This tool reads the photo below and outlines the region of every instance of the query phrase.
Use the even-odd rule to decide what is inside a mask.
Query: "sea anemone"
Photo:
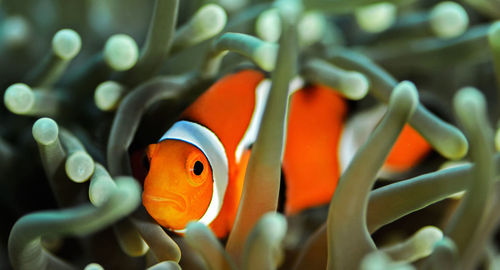
[[[500,269],[497,234],[499,224],[500,186],[496,182],[500,160],[500,133],[491,119],[497,120],[500,83],[500,23],[500,8],[495,0],[455,2],[432,0],[279,0],[275,1],[235,0],[231,1],[127,0],[50,1],[6,0],[0,2],[0,55],[3,60],[1,84],[5,106],[0,109],[0,166],[3,216],[0,246],[0,268],[24,269],[338,269]],[[218,239],[208,226],[193,220],[181,236],[161,227],[141,206],[142,180],[132,170],[131,155],[157,140],[177,119],[180,114],[219,78],[243,68],[258,69],[272,80],[258,135],[252,149],[236,220],[227,239]],[[349,101],[349,118],[380,103],[388,107],[383,117],[359,148],[341,175],[330,204],[287,216],[278,210],[284,145],[290,82],[298,76],[308,83],[325,85]],[[435,150],[412,169],[390,178],[378,174],[405,124],[409,123]]]

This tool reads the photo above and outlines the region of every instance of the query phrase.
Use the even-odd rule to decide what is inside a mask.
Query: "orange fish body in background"
[[[197,220],[209,226],[219,238],[226,236],[231,229],[236,215],[242,191],[246,168],[250,153],[250,149],[257,135],[271,82],[261,73],[253,70],[244,70],[225,77],[217,82],[183,112],[180,118],[162,137],[157,144],[150,145],[147,152],[150,163],[150,168],[144,183],[143,204],[152,217],[161,225],[174,231],[182,233],[189,221]],[[295,214],[304,209],[329,203],[341,172],[341,154],[340,144],[347,112],[347,104],[336,92],[324,86],[318,85],[304,86],[301,80],[297,79],[291,83],[291,94],[289,106],[286,142],[282,166],[286,187],[285,214]],[[397,170],[406,170],[420,160],[431,148],[412,128],[406,126],[385,164]]]

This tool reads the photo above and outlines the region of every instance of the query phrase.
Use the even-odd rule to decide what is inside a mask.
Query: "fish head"
[[[208,160],[204,153],[197,147],[185,141],[172,139],[167,139],[151,145],[147,148],[147,155],[150,162],[150,167],[144,183],[143,204],[150,215],[162,226],[175,231],[182,231],[190,221],[200,220],[207,210],[212,199],[213,191],[213,180],[212,169]]]

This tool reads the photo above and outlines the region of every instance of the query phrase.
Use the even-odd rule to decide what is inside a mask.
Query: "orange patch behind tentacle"
[[[431,151],[431,147],[427,141],[416,131],[410,126],[406,124],[403,129],[399,136],[390,153],[384,165],[388,169],[392,171],[401,172],[408,170],[420,161]]]
[[[285,213],[294,214],[306,208],[321,205],[330,201],[336,186],[340,173],[338,158],[338,145],[344,121],[347,111],[347,103],[333,90],[321,85],[315,85],[298,91],[291,96],[286,144],[283,165],[286,184],[286,196]]]

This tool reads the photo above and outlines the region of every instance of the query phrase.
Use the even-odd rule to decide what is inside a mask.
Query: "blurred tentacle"
[[[384,252],[393,260],[399,262],[403,262],[410,263],[426,257],[432,253],[434,245],[443,238],[443,234],[441,230],[436,227],[432,226],[427,226],[420,229],[415,233],[407,239],[402,242],[396,244],[391,246],[381,248],[380,250]]]
[[[181,268],[178,264],[177,262],[171,261],[165,261],[158,263],[146,269],[149,270],[181,270]]]
[[[418,91],[412,83],[405,81],[396,86],[391,95],[387,113],[367,141],[358,151],[346,170],[339,179],[339,183],[330,204],[327,222],[328,256],[327,269],[357,269],[358,264],[365,255],[376,250],[375,244],[371,238],[366,223],[366,217],[369,195],[378,173],[403,127],[415,111],[418,105]],[[351,255],[346,257],[346,252]]]
[[[122,77],[126,85],[134,86],[141,81],[151,78],[161,66],[167,57],[172,45],[174,38],[175,28],[177,20],[179,0],[155,0],[154,12],[149,27],[148,33],[145,42],[141,48],[139,60],[133,68]]]
[[[494,182],[495,170],[493,160],[493,152],[494,146],[493,131],[489,123],[487,115],[486,100],[483,94],[476,89],[471,87],[467,87],[458,91],[454,98],[454,109],[462,125],[471,146],[470,155],[472,161],[476,164],[470,176],[471,177],[464,196],[458,208],[450,219],[445,228],[445,232],[448,237],[453,240],[456,245],[460,257],[460,261],[464,269],[473,269],[479,258],[480,253],[474,252],[473,249],[479,249],[484,250],[485,246],[484,239],[478,239],[478,237],[484,229],[484,221],[487,217],[487,208],[494,200],[494,190],[492,187]],[[478,245],[469,245],[474,241],[479,241]]]
[[[285,236],[287,229],[287,223],[285,218],[281,214],[273,213],[267,213],[259,220],[248,237],[243,255],[243,261],[242,270],[260,270],[258,269],[266,270],[277,269],[282,262],[284,256],[282,248],[282,242]]]
[[[12,229],[9,238],[9,256],[12,264],[15,269],[74,269],[69,265],[64,263],[44,249],[41,244],[41,237],[45,235],[82,235],[92,233],[107,226],[129,214],[136,209],[140,202],[140,188],[133,178],[119,178],[117,181],[117,189],[113,192],[108,201],[100,207],[96,208],[89,204],[66,209],[62,210],[41,212],[29,214],[18,220]]]
[[[213,270],[221,269],[222,270],[235,270],[237,269],[234,263],[212,231],[202,223],[197,222],[188,224],[186,230],[185,239],[189,246],[198,252],[202,257],[208,269]]]
[[[65,71],[70,61],[79,53],[81,46],[81,39],[78,33],[70,29],[62,29],[55,34],[52,40],[52,46],[50,51],[37,67],[34,68],[26,77],[25,82],[34,87],[49,87],[59,80]]]
[[[284,146],[285,127],[289,82],[296,73],[297,57],[297,50],[296,27],[292,17],[298,14],[282,14],[282,16],[291,15],[282,20],[284,27],[280,43],[276,67],[271,76],[272,83],[258,135],[253,147],[246,173],[241,199],[236,218],[231,232],[229,236],[226,248],[238,264],[242,263],[243,246],[251,230],[264,213],[276,211],[279,193],[281,169],[281,162]],[[292,3],[290,9],[293,9],[296,3]],[[255,202],[260,202],[256,207]]]
[[[425,108],[423,105],[419,104],[416,111],[409,122],[437,151],[445,157],[452,159],[460,159],[466,155],[468,148],[468,143],[465,137],[459,129],[443,121]],[[393,88],[398,83],[393,77],[366,57],[351,51],[343,50],[336,50],[335,52],[331,52],[328,59],[340,67],[352,70],[356,70],[367,76],[371,83],[370,92],[374,97],[383,102],[387,103]]]

